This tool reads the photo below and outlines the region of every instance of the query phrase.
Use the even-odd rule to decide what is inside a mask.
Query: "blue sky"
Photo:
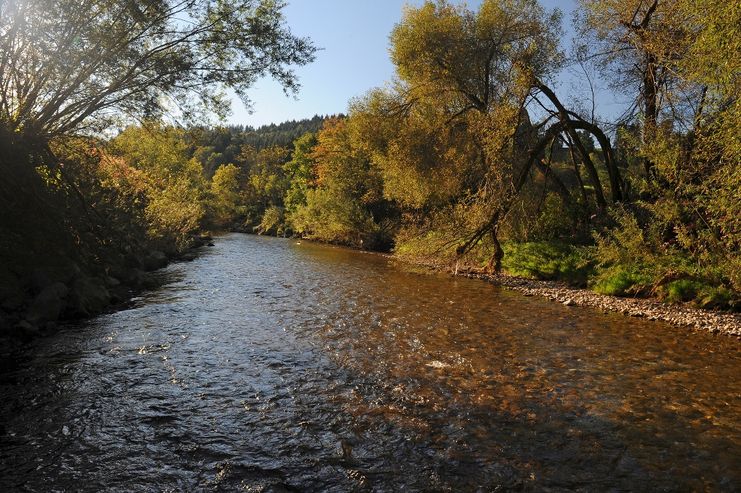
[[[320,49],[314,63],[297,69],[302,88],[296,98],[285,95],[278,84],[268,79],[259,80],[249,93],[253,103],[253,113],[249,114],[239,100],[235,98],[232,105],[233,113],[228,119],[229,123],[255,126],[295,119],[308,118],[316,114],[331,114],[345,112],[349,99],[363,94],[373,87],[381,86],[394,75],[388,52],[388,37],[393,27],[401,18],[402,9],[405,4],[420,5],[424,0],[291,0],[284,11],[287,22],[296,35],[310,37]],[[549,9],[559,7],[564,13],[564,28],[570,38],[571,11],[576,3],[572,0],[540,0]],[[566,72],[561,78],[559,94],[573,92],[571,78]],[[467,2],[470,8],[476,8],[481,1],[473,0]],[[601,99],[608,112],[607,97],[603,94]]]

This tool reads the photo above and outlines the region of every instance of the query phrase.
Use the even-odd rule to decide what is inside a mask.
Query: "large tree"
[[[297,84],[292,67],[312,61],[315,49],[307,39],[294,36],[285,24],[281,13],[284,3],[279,0],[126,0],[1,0],[0,5],[0,124],[13,132],[47,138],[75,131],[99,130],[122,116],[131,118],[159,116],[168,112],[187,117],[204,109],[222,114],[228,109],[224,88],[231,88],[247,102],[246,91],[257,78],[267,75],[277,79],[288,90],[296,90]]]
[[[659,124],[671,124],[678,132],[691,130],[708,103],[708,90],[714,83],[701,82],[695,77],[686,77],[693,70],[691,66],[698,57],[697,48],[708,31],[709,23],[723,22],[722,17],[733,18],[732,10],[738,15],[738,7],[732,2],[677,0],[580,0],[580,7],[577,12],[576,24],[581,34],[581,45],[577,51],[584,60],[596,64],[613,90],[628,96],[630,103],[621,118],[624,122],[635,120],[640,124],[640,144],[650,146],[660,135]],[[651,157],[643,157],[645,177],[651,179],[657,177]],[[730,48],[734,41],[732,34],[727,42]],[[718,65],[718,81],[723,69]],[[715,55],[727,56],[714,50]]]
[[[565,141],[572,147],[580,169],[586,170],[597,207],[604,210],[609,201],[621,200],[623,189],[619,172],[612,157],[610,142],[598,127],[565,107],[547,83],[558,70],[562,59],[558,44],[560,33],[560,13],[546,11],[534,0],[484,0],[477,11],[443,1],[429,1],[418,7],[408,7],[391,36],[391,53],[400,81],[385,95],[372,94],[365,102],[367,111],[392,115],[397,121],[387,143],[379,146],[381,157],[376,159],[386,173],[387,183],[386,192],[404,203],[425,207],[434,202],[459,211],[458,216],[467,218],[449,243],[458,243],[458,254],[466,253],[486,238],[490,238],[495,250],[490,263],[491,268],[499,269],[503,253],[498,237],[499,228],[534,173],[539,173],[567,203],[571,200],[570,192],[552,170],[550,161],[544,158],[556,142]],[[595,163],[578,132],[587,131],[599,141],[610,185],[603,184]],[[368,127],[383,128],[377,124]]]

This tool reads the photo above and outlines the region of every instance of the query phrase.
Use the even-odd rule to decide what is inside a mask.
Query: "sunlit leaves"
[[[106,0],[25,0],[0,3],[0,121],[11,130],[52,135],[81,130],[102,130],[119,119],[150,118],[168,115],[186,119],[211,111],[221,115],[228,109],[223,89],[229,86],[247,101],[247,90],[261,75],[276,78],[287,90],[296,90],[297,82],[291,67],[312,61],[314,48],[308,40],[293,36],[283,20],[280,0],[243,0],[232,2],[217,0],[157,1],[143,0],[121,2]]]
[[[242,211],[242,195],[240,192],[240,171],[238,167],[233,164],[227,164],[218,167],[212,178],[210,188],[213,211],[214,221],[217,225],[223,226],[227,226],[234,222]]]
[[[470,106],[480,111],[489,111],[492,106],[516,95],[511,86],[517,82],[517,72],[522,71],[542,77],[556,70],[561,62],[557,44],[561,17],[558,12],[546,13],[535,0],[516,0],[496,1],[483,1],[477,13],[444,1],[427,2],[418,8],[407,7],[402,22],[397,25],[391,36],[391,54],[399,76],[408,85],[412,97],[421,97],[432,92],[445,100],[450,97],[454,98],[454,105],[459,112]]]

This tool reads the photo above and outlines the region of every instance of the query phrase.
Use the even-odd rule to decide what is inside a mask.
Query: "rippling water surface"
[[[199,260],[168,267],[169,284],[140,298],[133,308],[67,327],[55,336],[35,343],[12,371],[0,376],[0,491],[118,490],[123,491],[316,491],[667,490],[732,490],[741,488],[741,360],[736,339],[687,332],[657,323],[558,305],[499,289],[483,282],[408,272],[384,257],[293,241],[233,234],[219,239]]]

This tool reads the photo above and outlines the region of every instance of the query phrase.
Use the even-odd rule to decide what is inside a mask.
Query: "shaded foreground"
[[[221,239],[204,257],[168,268],[173,283],[141,298],[134,308],[66,327],[57,335],[38,341],[1,376],[0,489],[174,490],[251,488],[256,491],[317,490],[419,490],[532,489],[731,490],[741,485],[737,460],[741,452],[741,361],[736,340],[704,333],[684,334],[664,324],[559,305],[509,292],[479,281],[408,273],[386,258],[318,245],[234,234]]]

